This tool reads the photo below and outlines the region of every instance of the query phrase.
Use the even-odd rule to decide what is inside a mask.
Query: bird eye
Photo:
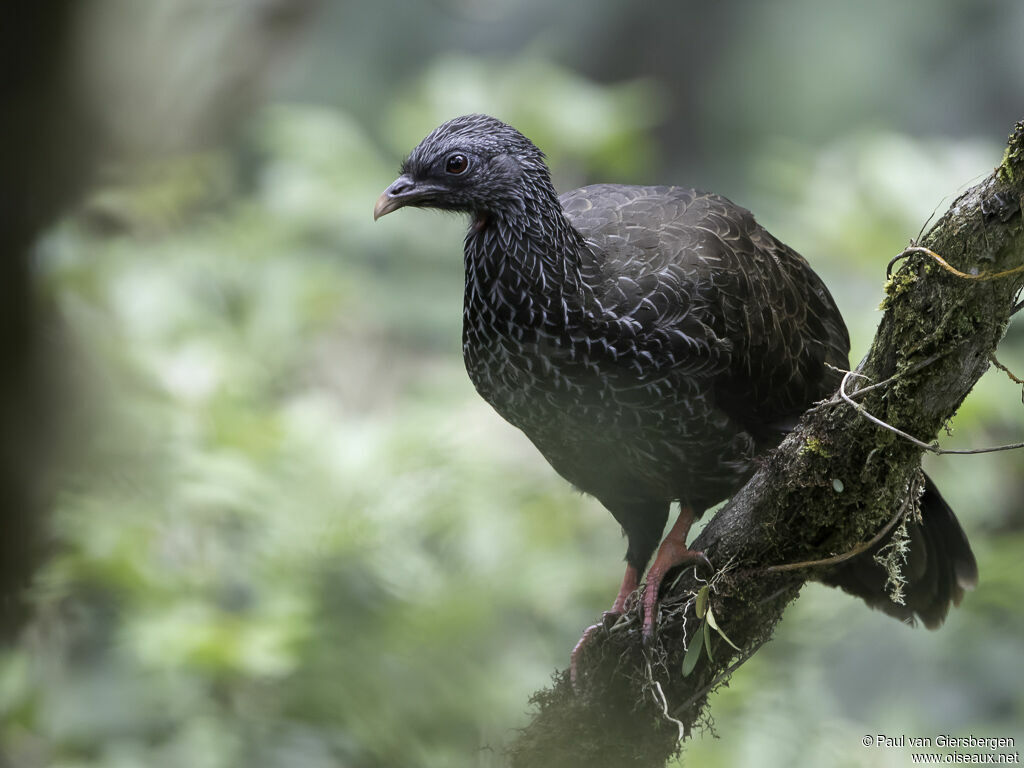
[[[453,154],[447,158],[445,168],[447,173],[455,175],[459,175],[465,172],[469,166],[469,160],[464,154]]]

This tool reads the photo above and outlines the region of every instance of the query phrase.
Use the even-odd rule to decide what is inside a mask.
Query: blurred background
[[[1,154],[56,198],[19,253],[41,319],[33,327],[55,363],[43,377],[54,389],[38,412],[57,415],[60,451],[43,451],[29,473],[48,554],[31,573],[27,619],[0,651],[0,766],[21,768],[498,766],[502,747],[527,720],[528,696],[567,663],[573,642],[615,596],[625,545],[609,513],[562,482],[529,444],[474,395],[460,358],[463,220],[414,210],[373,223],[372,206],[408,151],[435,125],[462,112],[487,111],[517,126],[547,152],[560,190],[591,182],[674,183],[714,190],[753,210],[763,225],[806,256],[829,284],[851,329],[854,362],[865,353],[878,320],[886,263],[960,192],[999,163],[1006,134],[1024,114],[1024,4],[1012,0],[696,1],[384,0],[368,3],[267,0],[90,0],[34,20],[34,41],[14,51],[52,63],[56,78],[26,77],[12,105],[41,103],[49,134],[0,124]],[[715,729],[690,741],[686,759],[702,766],[905,766],[912,750],[863,748],[864,734],[1024,737],[1024,579],[1024,454],[1006,453],[925,460],[972,539],[982,581],[938,633],[904,627],[840,593],[809,585],[767,645],[711,700]],[[972,448],[1024,439],[1022,388],[994,369],[986,375],[941,439],[946,447]],[[1024,371],[1024,331],[1018,318],[1002,343],[999,359],[1019,375]],[[5,436],[7,459],[39,431],[32,421]],[[19,529],[8,528],[6,549],[20,552]]]

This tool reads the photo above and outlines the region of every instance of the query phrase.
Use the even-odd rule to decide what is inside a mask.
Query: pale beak
[[[403,174],[394,181],[379,197],[374,207],[374,221],[381,217],[400,208],[423,198],[432,190],[428,188],[419,187],[409,175]]]

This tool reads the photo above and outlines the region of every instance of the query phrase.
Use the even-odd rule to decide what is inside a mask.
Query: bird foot
[[[666,539],[659,552],[654,564],[648,573],[641,599],[641,605],[643,614],[642,637],[644,645],[648,646],[653,639],[657,628],[659,591],[663,580],[668,571],[678,566],[692,564],[696,568],[702,567],[713,573],[714,568],[710,561],[702,551],[692,550]]]
[[[586,647],[600,631],[608,631],[622,615],[622,611],[610,610],[603,613],[601,622],[592,625],[586,628],[570,655],[570,682],[574,690],[578,692],[577,684],[578,676],[578,663]]]

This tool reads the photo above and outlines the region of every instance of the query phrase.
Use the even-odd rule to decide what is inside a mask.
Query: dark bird
[[[598,184],[557,196],[542,152],[517,130],[492,117],[468,114],[439,126],[414,149],[374,208],[374,219],[407,205],[462,212],[471,218],[464,246],[465,277],[463,351],[467,371],[478,392],[507,420],[525,433],[558,473],[579,489],[596,497],[620,523],[628,540],[625,579],[610,611],[621,614],[657,547],[641,596],[644,637],[654,632],[659,588],[667,572],[680,564],[707,564],[704,554],[687,549],[690,525],[708,508],[736,492],[756,470],[758,457],[777,445],[811,403],[834,393],[848,364],[849,337],[830,292],[804,258],[763,229],[748,211],[717,195],[679,187]],[[824,578],[894,616],[936,627],[978,578],[973,553],[955,516],[928,479],[922,501],[922,523],[912,527],[905,606],[892,602],[884,592],[885,572],[868,557],[856,559]],[[672,502],[680,502],[680,516],[662,541],[662,534]]]

